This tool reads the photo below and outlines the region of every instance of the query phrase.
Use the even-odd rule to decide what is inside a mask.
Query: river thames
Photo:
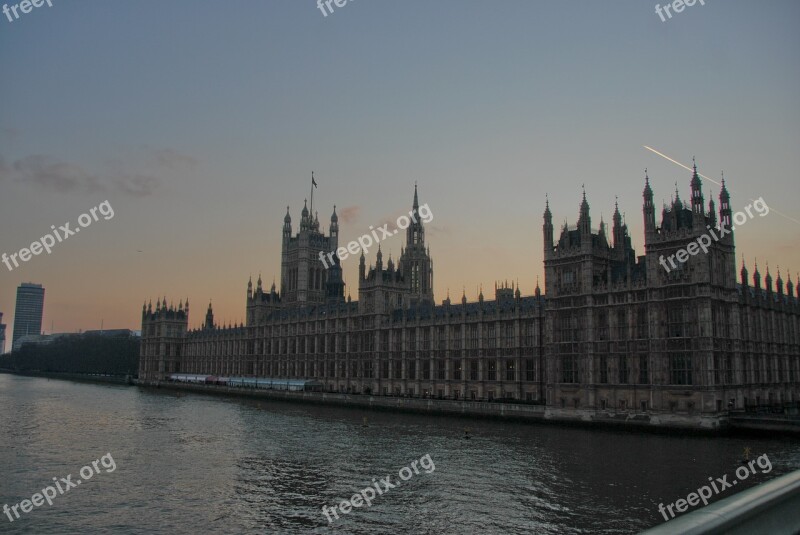
[[[713,437],[640,433],[401,414],[191,395],[129,387],[78,383],[0,374],[0,504],[15,505],[69,475],[78,480],[81,468],[107,455],[115,465],[99,463],[91,478],[77,485],[10,522],[3,514],[0,532],[15,533],[430,533],[634,533],[664,521],[657,504],[674,502],[707,483],[709,478],[733,474],[746,446],[757,456],[767,454],[773,469],[765,474],[759,467],[736,491],[758,484],[800,467],[800,443],[789,438]],[[388,475],[396,487],[329,523],[321,508],[336,506]],[[420,470],[401,482],[398,471],[429,454],[433,469]],[[722,498],[734,494],[730,489],[716,496]],[[471,439],[463,438],[469,426]]]

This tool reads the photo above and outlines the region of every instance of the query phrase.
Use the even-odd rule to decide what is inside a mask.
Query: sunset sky
[[[289,204],[295,230],[315,171],[314,207],[326,232],[334,203],[340,216],[340,244],[410,210],[415,182],[434,215],[426,233],[434,263],[435,299],[475,297],[481,283],[488,299],[497,280],[519,281],[523,295],[532,294],[542,267],[542,214],[547,192],[556,224],[575,223],[584,183],[594,225],[610,221],[617,195],[638,254],[644,254],[641,211],[644,168],[648,169],[658,208],[674,194],[676,180],[683,199],[689,199],[689,172],[645,149],[645,144],[689,166],[695,155],[700,172],[718,181],[723,169],[735,211],[759,196],[775,211],[736,230],[737,256],[772,272],[800,271],[800,32],[800,1],[705,0],[662,23],[650,1],[353,1],[324,17],[314,1],[54,0],[11,22],[0,16],[0,253],[14,254],[41,236],[107,200],[115,212],[11,271],[0,263],[0,303],[10,343],[16,287],[24,281],[46,286],[44,330],[60,332],[104,327],[139,329],[142,301],[191,299],[191,327],[200,323],[210,298],[218,321],[243,322],[247,277],[279,282],[281,226]],[[357,257],[344,262],[348,291],[357,298]],[[402,235],[384,241],[384,258],[400,254]],[[705,181],[706,202],[720,187]]]

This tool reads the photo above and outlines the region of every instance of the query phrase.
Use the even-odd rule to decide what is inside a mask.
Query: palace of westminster
[[[718,213],[713,199],[705,206],[700,179],[695,166],[688,203],[677,196],[663,208],[659,225],[648,176],[643,190],[644,255],[637,256],[618,208],[614,212],[610,235],[603,222],[593,232],[585,191],[576,226],[564,225],[557,236],[548,202],[543,215],[545,289],[536,288],[534,296],[522,296],[519,287],[496,286],[494,299],[485,301],[482,290],[477,302],[433,301],[433,265],[425,241],[425,228],[419,217],[406,228],[406,244],[396,264],[378,251],[375,265],[366,266],[363,252],[360,259],[357,302],[346,297],[339,260],[326,270],[319,257],[339,248],[338,218],[334,207],[328,235],[320,232],[319,219],[304,206],[296,235],[287,209],[283,227],[280,291],[248,282],[246,325],[223,327],[215,324],[210,304],[202,328],[188,330],[189,303],[168,306],[165,298],[143,308],[139,379],[145,383],[165,381],[174,373],[237,377],[307,379],[322,383],[327,392],[486,401],[499,400],[544,404],[551,409],[708,415],[757,406],[800,404],[800,286],[766,274],[763,283],[757,265],[751,278],[744,265],[737,276],[733,231],[712,244],[709,250],[668,272],[658,263],[713,227],[731,224],[730,198],[723,180]],[[415,185],[413,208],[420,206]]]

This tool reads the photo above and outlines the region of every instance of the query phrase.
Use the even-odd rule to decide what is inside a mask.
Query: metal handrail
[[[768,533],[772,535],[792,535],[800,533],[800,469],[698,509],[643,532],[647,535],[663,535],[679,533],[683,535],[744,534]]]

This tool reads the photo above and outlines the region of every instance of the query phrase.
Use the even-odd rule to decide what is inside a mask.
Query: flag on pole
[[[317,187],[317,183],[316,183],[314,178],[314,174],[312,171],[312,185],[313,187]]]

